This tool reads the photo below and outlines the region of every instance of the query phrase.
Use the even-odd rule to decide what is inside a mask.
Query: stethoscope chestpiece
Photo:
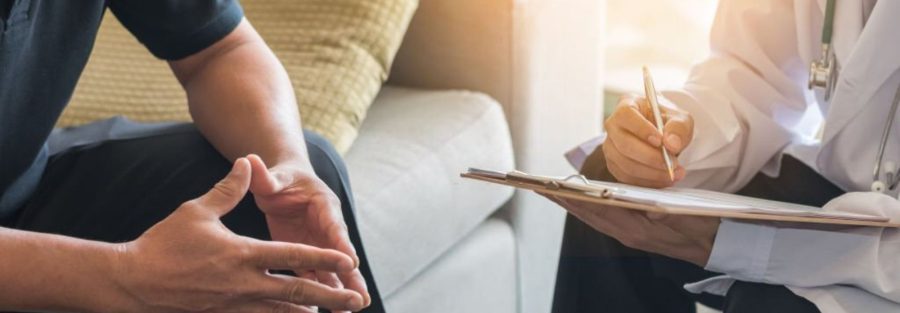
[[[824,92],[824,100],[829,101],[836,83],[837,72],[835,69],[835,65],[834,56],[832,52],[830,44],[822,44],[822,57],[818,60],[811,62],[809,72],[808,89],[813,90],[816,88],[823,88]]]

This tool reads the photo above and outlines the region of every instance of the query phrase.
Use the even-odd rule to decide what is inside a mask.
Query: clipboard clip
[[[591,194],[605,198],[611,198],[616,194],[621,192],[618,188],[594,184],[583,175],[571,175],[561,179],[531,175],[518,171],[512,171],[505,175],[507,180],[530,184],[538,184],[549,190],[557,191],[562,190],[572,191],[582,193]]]
[[[619,190],[614,187],[605,186],[601,186],[594,184],[583,175],[578,174],[574,174],[562,179],[563,182],[567,182],[571,180],[575,180],[581,183],[592,190],[588,190],[577,188],[564,188],[567,189],[574,190],[584,192],[595,192],[599,191],[599,195],[603,198],[607,199],[612,197]],[[565,183],[562,187],[566,187]]]

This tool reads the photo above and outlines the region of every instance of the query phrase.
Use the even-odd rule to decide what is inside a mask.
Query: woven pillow
[[[355,138],[368,109],[386,78],[393,59],[419,0],[246,0],[241,3],[248,18],[280,59],[291,77],[304,127],[324,135],[342,153],[347,151]],[[123,115],[133,120],[147,122],[172,121],[190,121],[185,94],[165,62],[155,59],[109,12],[101,26],[94,50],[72,98],[57,126],[61,127],[74,126],[117,115]]]

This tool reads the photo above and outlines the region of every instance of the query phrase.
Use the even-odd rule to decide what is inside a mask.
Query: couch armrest
[[[557,175],[574,173],[561,156],[565,151],[600,132],[602,120],[602,48],[604,1],[598,0],[420,0],[420,5],[394,64],[389,84],[432,89],[463,89],[479,91],[490,95],[501,103],[509,122],[518,169],[540,174]],[[549,312],[558,258],[564,214],[560,208],[533,194],[518,192],[503,213],[511,222],[516,232],[519,258],[519,312]]]

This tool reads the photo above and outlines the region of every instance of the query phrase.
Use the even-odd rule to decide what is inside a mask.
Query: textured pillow
[[[371,103],[386,79],[390,66],[419,0],[246,0],[242,2],[247,17],[278,56],[290,75],[305,128],[318,132],[330,140],[341,153],[346,152],[352,143]],[[94,50],[70,103],[59,122],[60,127],[73,126],[116,115],[124,115],[136,121],[190,121],[184,93],[165,62],[155,59],[109,14],[104,19]]]

